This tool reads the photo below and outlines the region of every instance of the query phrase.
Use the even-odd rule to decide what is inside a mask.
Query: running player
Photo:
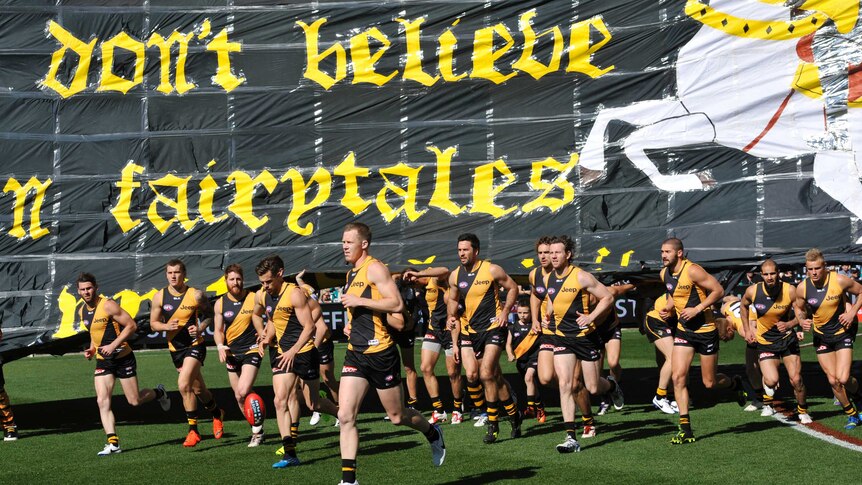
[[[539,266],[529,272],[529,283],[531,287],[530,298],[530,307],[534,332],[539,333],[539,351],[537,359],[537,372],[540,385],[551,386],[555,382],[554,367],[554,324],[546,319],[546,310],[545,299],[547,294],[545,285],[545,281],[553,269],[550,258],[550,236],[541,236],[536,243],[536,250]],[[548,327],[543,326],[542,322],[548,322]],[[544,415],[539,421],[544,423]]]
[[[167,332],[168,345],[172,360],[178,372],[178,386],[186,413],[189,430],[183,445],[187,447],[194,447],[202,440],[197,426],[198,414],[198,399],[213,418],[213,437],[219,440],[223,435],[223,410],[219,408],[212,393],[207,388],[201,371],[206,355],[206,347],[203,339],[204,331],[212,321],[212,310],[204,292],[186,285],[186,268],[184,263],[176,258],[166,263],[166,277],[169,285],[154,295],[151,303],[150,324],[152,330]],[[204,320],[198,321],[198,316],[202,316]]]
[[[846,429],[852,429],[862,424],[857,410],[850,396],[859,398],[860,390],[859,382],[850,374],[852,361],[852,351],[858,327],[856,315],[862,305],[862,285],[853,279],[827,270],[825,260],[820,250],[812,247],[805,255],[805,264],[807,276],[796,288],[796,298],[794,308],[797,319],[805,331],[813,330],[814,339],[813,344],[821,367],[826,375],[835,396],[839,401],[847,417]],[[847,292],[857,296],[855,303],[848,305],[846,299]]]
[[[138,406],[156,399],[164,411],[170,410],[170,401],[163,385],[159,384],[155,389],[139,389],[136,374],[137,367],[135,356],[127,341],[137,331],[137,325],[130,315],[115,302],[99,295],[96,279],[91,273],[81,273],[76,280],[77,292],[83,301],[76,310],[79,326],[89,332],[91,341],[84,355],[89,360],[96,356],[96,367],[94,375],[94,383],[101,422],[107,437],[107,443],[97,456],[105,456],[122,452],[116,432],[115,418],[111,408],[111,401],[116,379],[119,379],[126,399],[131,406]]]
[[[653,309],[648,312],[644,320],[643,332],[663,358],[660,367],[657,388],[652,401],[655,408],[667,414],[674,414],[678,412],[676,401],[669,401],[667,390],[671,382],[672,372],[672,362],[673,340],[676,329],[676,314],[672,313],[662,317],[663,310],[667,307],[667,295],[665,294],[656,299]]]
[[[771,403],[779,379],[778,370],[779,360],[783,361],[797,401],[797,413],[801,423],[809,425],[812,421],[807,409],[806,389],[802,379],[800,349],[794,328],[797,324],[793,308],[796,297],[796,288],[779,280],[777,264],[770,258],[760,265],[763,282],[748,287],[741,299],[740,314],[742,321],[756,318],[756,332],[748,332],[747,340],[756,340],[763,386],[765,390],[763,397],[764,406],[761,415],[769,416],[774,413]],[[753,309],[753,315],[749,315],[749,307]]]
[[[556,332],[554,358],[555,372],[559,383],[561,410],[563,414],[566,440],[555,448],[561,453],[577,452],[581,449],[576,437],[577,427],[575,420],[575,397],[580,391],[582,384],[593,395],[611,394],[615,405],[622,409],[623,403],[622,391],[611,375],[606,379],[600,376],[600,363],[602,344],[596,328],[612,309],[613,297],[606,287],[595,279],[591,274],[571,265],[574,243],[568,236],[558,236],[551,239],[550,254],[554,272],[549,275],[546,282],[548,298],[546,317],[555,322]],[[595,296],[599,301],[592,312],[589,307],[589,295]]]
[[[506,326],[511,308],[515,305],[518,293],[518,286],[502,268],[486,260],[478,260],[480,242],[476,234],[466,233],[458,237],[457,251],[461,264],[449,277],[448,323],[453,327],[460,327],[459,302],[464,306],[463,316],[468,320],[468,334],[474,354],[479,363],[479,373],[484,387],[488,418],[488,431],[483,440],[486,444],[495,443],[499,434],[498,406],[502,405],[512,424],[511,438],[520,438],[522,417],[513,399],[508,385],[504,380],[499,362],[506,340]],[[497,297],[501,287],[506,293],[506,300],[502,305]]]
[[[341,374],[339,418],[340,424],[340,446],[342,462],[342,483],[346,485],[356,484],[356,459],[359,443],[359,437],[356,420],[362,402],[371,385],[375,387],[379,399],[393,424],[407,426],[424,434],[431,445],[433,465],[440,466],[444,461],[446,453],[442,431],[439,426],[430,424],[418,411],[405,408],[402,397],[399,355],[384,320],[384,314],[401,312],[404,306],[397,288],[386,266],[369,254],[372,235],[367,225],[360,223],[350,223],[345,226],[342,238],[342,247],[345,260],[352,268],[347,274],[345,291],[340,301],[348,311],[348,348]]]
[[[402,312],[386,315],[387,320],[398,319],[402,321],[394,325],[388,321],[389,329],[397,327],[402,330],[392,330],[392,336],[399,349],[402,363],[404,368],[407,393],[407,407],[415,409],[418,402],[418,374],[416,370],[414,349],[415,345],[415,322],[419,312],[419,300],[411,286],[402,280],[401,275],[392,275],[405,307]],[[415,268],[407,268],[410,270]]]
[[[672,375],[675,395],[679,410],[679,431],[671,440],[672,444],[690,443],[696,441],[690,423],[689,408],[689,395],[687,385],[689,370],[695,353],[700,354],[702,381],[707,389],[720,388],[741,389],[741,379],[737,376],[732,380],[725,375],[716,372],[718,359],[719,341],[711,308],[725,294],[719,282],[701,267],[685,258],[683,242],[676,238],[668,238],[661,244],[661,255],[663,266],[661,278],[667,289],[667,306],[660,311],[661,318],[668,319],[674,314],[677,320],[677,327],[672,354]],[[739,404],[744,405],[744,397]]]
[[[600,372],[603,368],[604,362],[607,359],[610,374],[619,385],[622,378],[622,369],[620,363],[622,328],[620,321],[613,304],[611,310],[605,317],[603,322],[596,326],[603,347],[602,356],[599,362]],[[628,281],[621,281],[607,287],[615,300],[636,287]],[[610,396],[604,395],[601,400],[598,415],[604,415],[609,409],[612,403]],[[598,301],[594,296],[590,295],[590,308],[594,308]],[[622,408],[614,406],[618,411]]]
[[[261,356],[258,350],[258,341],[264,336],[264,328],[261,322],[255,322],[252,318],[254,308],[255,294],[244,289],[244,278],[242,266],[232,263],[223,271],[228,292],[217,300],[214,306],[214,339],[218,349],[219,361],[225,364],[228,374],[230,384],[241,413],[244,413],[244,405],[246,397],[251,392],[261,364]],[[263,425],[252,426],[249,447],[259,446],[263,439]]]
[[[755,338],[754,321],[749,319],[755,316],[749,313],[748,319],[748,325],[743,325],[743,318],[741,312],[741,301],[739,297],[732,295],[724,296],[716,324],[720,340],[729,342],[737,332],[746,341],[745,360],[745,367],[747,380],[750,386],[745,386],[746,382],[742,382],[751,399],[749,403],[743,410],[748,412],[756,410],[759,402],[762,415],[767,416],[774,414],[771,409],[764,409],[762,399],[764,395],[763,378],[760,368],[758,346]],[[720,328],[725,325],[724,329]]]
[[[313,288],[302,280],[306,270],[302,270],[296,277],[297,285],[305,289],[309,297],[309,303],[315,323],[314,345],[318,350],[320,357],[320,375],[324,384],[329,390],[331,397],[330,401],[336,409],[338,405],[338,383],[334,374],[334,344],[331,337],[331,331],[323,318],[322,308],[319,302],[319,296]],[[321,416],[319,411],[313,411],[309,423],[312,427],[319,423]],[[337,418],[335,426],[339,425]],[[314,409],[312,404],[309,409]],[[310,401],[310,397],[305,400]]]
[[[509,331],[506,343],[506,352],[510,362],[516,362],[516,368],[524,381],[527,398],[527,406],[524,413],[524,417],[537,417],[540,423],[544,423],[545,413],[537,380],[537,374],[540,334],[534,331],[529,301],[521,301],[517,307],[518,320],[515,324],[507,326]]]
[[[429,268],[423,271],[408,270],[403,273],[403,279],[407,282],[424,287],[426,303],[428,307],[430,316],[429,325],[422,344],[420,366],[426,388],[433,406],[432,416],[429,423],[445,422],[448,417],[440,397],[439,386],[434,370],[441,352],[445,352],[445,363],[453,397],[453,405],[450,424],[460,424],[462,420],[462,397],[460,365],[456,362],[453,354],[452,334],[446,329],[447,315],[448,283],[449,270],[445,268]]]
[[[5,389],[5,379],[3,373],[3,369],[2,362],[0,362],[0,424],[2,424],[4,432],[4,441],[16,441],[19,437],[16,424],[14,418],[9,397]],[[0,329],[0,340],[2,340],[2,329]]]

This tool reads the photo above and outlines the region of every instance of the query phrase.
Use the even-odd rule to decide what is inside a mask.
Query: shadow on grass
[[[473,485],[491,484],[503,480],[529,479],[535,477],[539,468],[530,466],[532,467],[526,467],[514,469],[500,469],[461,477],[454,481],[446,482],[440,485],[458,485],[466,483]]]

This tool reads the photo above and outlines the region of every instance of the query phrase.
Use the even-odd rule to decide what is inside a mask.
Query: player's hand
[[[537,334],[541,333],[542,329],[542,323],[538,320],[533,320],[531,328],[531,332]]]
[[[852,324],[856,322],[856,314],[852,312],[846,312],[839,315],[838,319],[842,326],[848,329]]]
[[[167,326],[167,330],[170,331],[174,331],[178,329],[179,327],[179,320],[177,319],[173,319],[164,324]]]
[[[579,327],[583,329],[589,327],[592,322],[589,317],[589,316],[579,312],[577,312],[578,317],[576,321]]]
[[[90,347],[84,351],[84,355],[87,360],[91,360],[95,355],[96,351],[95,347]]]
[[[695,307],[687,307],[681,311],[679,316],[680,320],[687,321],[691,320],[697,316],[701,312]]]
[[[265,349],[268,345],[268,343],[265,334],[258,334],[257,339],[257,350],[260,356],[263,357],[264,355]]]
[[[229,353],[229,349],[223,348],[223,346],[219,346],[218,351],[219,356],[219,360],[221,363],[225,363]]]
[[[343,335],[344,333],[345,337],[349,338],[351,333],[352,327],[350,324],[346,324],[343,330]]]
[[[116,350],[116,346],[112,344],[110,344],[110,345],[98,347],[97,349],[98,353],[102,355],[102,356],[109,357]]]
[[[754,332],[749,332],[743,336],[746,342],[751,344],[756,342],[756,336]]]
[[[508,361],[510,362],[514,362],[516,359],[514,355],[515,354],[508,354]]]
[[[805,334],[803,331],[797,331],[796,334],[798,341],[800,341],[800,342],[804,340]]]
[[[415,282],[418,278],[418,271],[409,270],[405,271],[402,275],[402,279],[407,282]]]
[[[453,353],[453,357],[456,364],[460,364],[461,362],[460,349],[460,345],[456,343],[453,343],[453,348],[452,346]]]
[[[666,320],[671,316],[671,312],[669,310],[665,309],[662,309],[658,311],[658,312],[661,319]]]
[[[792,327],[786,322],[780,321],[776,323],[776,327],[778,331],[783,333]]]
[[[803,331],[810,331],[813,323],[811,319],[803,319],[799,321],[800,326],[802,327]]]
[[[494,319],[494,323],[496,323],[497,327],[504,328],[506,328],[508,324],[508,317],[507,319],[502,313],[497,315]]]
[[[291,368],[294,359],[296,354],[292,351],[288,351],[280,356],[278,362],[278,369],[285,370]]]
[[[446,326],[446,330],[451,331],[455,329],[457,324],[459,323],[459,319],[456,317],[448,317],[447,320]]]
[[[193,339],[197,337],[198,332],[198,328],[197,324],[191,323],[187,325],[189,335],[193,338]]]
[[[353,308],[360,307],[362,302],[362,298],[355,295],[347,294],[343,294],[341,297],[341,302],[344,307],[352,309]]]

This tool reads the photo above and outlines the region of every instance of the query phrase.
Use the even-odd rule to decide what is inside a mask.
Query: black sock
[[[342,481],[346,483],[354,483],[356,480],[356,460],[342,459]]]
[[[498,422],[498,402],[487,402],[487,409],[488,419],[490,423],[494,423]]]
[[[442,400],[438,397],[436,396],[431,398],[433,410],[439,413],[443,413],[444,412]]]
[[[189,411],[186,412],[188,425],[190,431],[198,431],[197,425],[197,421],[198,415],[197,410],[189,412]]]
[[[456,411],[461,412],[463,407],[463,404],[461,398],[455,398],[453,402],[453,411]]]
[[[282,438],[284,450],[284,455],[291,457],[296,457],[296,443],[291,436],[286,436]]]
[[[116,433],[108,433],[107,436],[107,443],[111,444],[115,446],[119,446],[119,439]]]
[[[517,406],[515,405],[514,401],[511,396],[509,398],[502,402],[503,407],[505,411],[508,416],[515,416],[518,412]]]
[[[689,414],[681,414],[679,418],[679,424],[681,429],[688,434],[692,433]]]
[[[407,407],[414,408],[415,408],[417,403],[418,403],[418,399],[412,397],[408,397],[407,402]]]
[[[573,422],[565,422],[564,424],[564,428],[567,434],[567,436],[573,439],[577,439],[577,427],[576,422],[572,421]]]
[[[205,410],[211,413],[214,418],[220,419],[222,415],[221,409],[218,407],[214,398],[212,398],[209,402],[203,403]]]
[[[433,425],[429,425],[429,429],[427,432],[423,433],[426,438],[429,442],[432,442],[438,439],[439,439],[439,434],[437,430],[437,427]]]
[[[610,387],[607,393],[609,396],[609,394],[614,392],[617,388],[618,387],[615,381],[616,380],[611,380],[609,379],[608,381],[610,385]]]
[[[290,428],[290,434],[293,440],[298,440],[298,435],[299,421],[296,421],[291,423]]]

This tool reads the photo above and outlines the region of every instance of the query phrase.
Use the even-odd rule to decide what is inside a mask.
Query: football
[[[248,394],[245,400],[244,407],[244,414],[249,424],[253,426],[258,426],[262,425],[265,417],[265,406],[261,397],[253,392]]]

